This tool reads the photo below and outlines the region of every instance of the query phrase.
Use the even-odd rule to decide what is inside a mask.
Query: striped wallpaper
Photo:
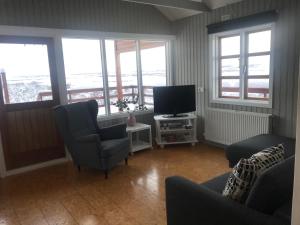
[[[187,18],[173,23],[173,28],[177,38],[175,44],[175,80],[176,84],[195,84],[199,87],[204,87],[206,92],[197,94],[197,111],[200,118],[200,131],[204,131],[203,117],[204,117],[205,108],[209,107],[266,113],[271,113],[274,115],[273,124],[273,129],[274,133],[291,137],[295,137],[296,123],[297,81],[299,70],[299,29],[300,1],[296,0],[245,0],[245,1],[231,5],[206,13]],[[232,18],[240,17],[264,11],[273,9],[279,9],[280,17],[276,27],[275,38],[275,68],[273,94],[273,109],[254,107],[238,106],[222,104],[211,104],[209,101],[209,75],[208,38],[206,26],[213,23],[220,22],[222,15],[230,14]]]
[[[169,34],[176,33],[177,38],[174,42],[174,71],[176,84],[195,84],[206,89],[204,93],[198,93],[197,98],[200,132],[204,130],[203,118],[206,107],[211,107],[268,113],[272,113],[275,117],[273,127],[275,133],[288,136],[295,136],[297,84],[299,49],[299,42],[296,37],[299,37],[299,28],[297,31],[297,18],[300,14],[300,5],[298,0],[248,0],[195,16],[171,23],[157,10],[151,6],[129,3],[118,0],[0,0],[0,25],[34,26],[39,27],[93,30],[112,32],[141,33],[148,34]],[[280,13],[276,34],[276,44],[273,109],[267,109],[255,107],[246,107],[209,103],[208,86],[209,79],[208,39],[206,25],[220,21],[222,15],[229,14],[235,18],[271,9],[278,9]]]
[[[79,29],[84,30],[93,30],[111,32],[137,33],[150,34],[171,34],[170,23],[158,10],[151,6],[125,2],[118,0],[0,0],[0,25],[6,25],[29,26],[53,28]]]

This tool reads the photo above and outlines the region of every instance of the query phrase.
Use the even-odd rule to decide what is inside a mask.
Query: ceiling
[[[171,21],[173,21],[187,17],[201,13],[198,11],[190,10],[178,8],[165,7],[161,6],[154,6]],[[226,6],[227,5],[232,4],[243,0],[181,0],[184,1],[192,1],[203,2],[207,4],[207,5],[210,9],[214,9]]]

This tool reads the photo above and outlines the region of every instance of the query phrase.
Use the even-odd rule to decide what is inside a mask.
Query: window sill
[[[271,109],[272,107],[272,102],[266,102],[255,100],[249,100],[231,99],[217,98],[212,100],[211,99],[210,103],[227,104],[232,105],[247,106],[254,107],[267,108]]]
[[[117,119],[127,118],[129,114],[128,112],[118,112],[120,113],[116,113],[109,115],[101,115],[97,116],[97,120],[100,121],[106,121],[110,120]],[[135,116],[143,115],[148,114],[154,113],[153,109],[147,109],[149,110],[142,111],[138,111],[134,112]]]

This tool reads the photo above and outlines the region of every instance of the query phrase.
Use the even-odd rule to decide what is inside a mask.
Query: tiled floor
[[[111,171],[106,181],[102,172],[93,170],[83,169],[79,174],[76,168],[70,163],[63,164],[0,180],[0,225],[16,224],[33,225],[45,225],[79,224],[90,225],[98,224],[113,225],[166,225],[164,194],[164,181],[166,177],[174,175],[181,175],[197,182],[201,182],[228,171],[228,164],[222,149],[200,144],[195,147],[186,146],[168,147],[164,149],[145,150],[130,157],[128,166],[121,165]]]

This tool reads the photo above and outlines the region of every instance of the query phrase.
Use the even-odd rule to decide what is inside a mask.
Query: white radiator
[[[239,111],[227,110],[208,108],[205,113],[205,140],[226,145],[229,145],[236,142],[241,141],[259,134],[271,133],[271,121],[272,115],[268,114],[256,113]]]

